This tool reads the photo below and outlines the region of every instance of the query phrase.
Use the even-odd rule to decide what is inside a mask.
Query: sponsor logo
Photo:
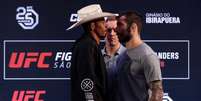
[[[94,86],[94,84],[92,80],[88,78],[86,78],[82,80],[81,85],[81,89],[84,91],[85,97],[87,101],[94,101],[93,95],[92,92],[91,92]]]
[[[30,65],[35,63],[36,65],[35,67],[39,69],[45,69],[50,68],[50,64],[52,63],[45,63],[45,59],[46,60],[52,57],[53,56],[53,52],[12,52],[10,58],[9,65],[8,67],[12,69],[29,68],[32,66]],[[70,68],[71,64],[69,61],[71,60],[71,58],[72,52],[56,52],[54,65],[53,69],[54,68]],[[67,65],[64,65],[64,61],[68,61],[69,62],[65,64]],[[59,66],[59,62],[57,62],[61,60],[62,61]]]
[[[27,30],[33,29],[38,25],[39,21],[39,17],[38,13],[34,10],[32,6],[28,6],[26,7],[18,7],[16,10],[17,13],[16,16],[17,23],[24,29]]]
[[[160,60],[161,59],[166,59],[170,60],[170,59],[174,60],[178,60],[179,58],[179,52],[158,52],[156,53]]]
[[[156,54],[160,60],[160,67],[163,68],[164,68],[166,63],[165,64],[165,60],[179,60],[179,52],[156,52]]]
[[[171,16],[171,14],[169,13],[146,13],[146,23],[149,24],[180,24],[181,22],[180,17],[175,16]]]
[[[72,52],[57,52],[56,55],[54,65],[53,69],[54,68],[70,68],[71,66],[71,61],[70,63],[72,56]],[[65,62],[66,61],[68,62]]]
[[[70,22],[75,22],[79,21],[79,19],[78,14],[71,14],[70,18]]]
[[[74,41],[62,40],[64,41],[56,40],[34,40],[36,41],[32,40],[31,41],[27,40],[12,40],[6,41],[5,39],[4,44],[4,79],[9,80],[47,80],[60,79],[58,80],[70,79],[70,74],[71,60],[72,56],[71,47]]]
[[[39,52],[41,53],[37,52],[12,52],[11,55],[9,63],[9,68],[17,69],[20,68],[29,68],[31,67],[31,63],[37,63],[37,66],[35,67],[40,68],[48,68],[49,66],[49,64],[44,63],[45,59],[52,56],[52,52]]]
[[[92,90],[94,85],[93,86],[93,81],[91,79],[87,78],[83,79],[85,80],[82,80],[81,85],[81,89],[86,92],[87,91],[91,91]]]
[[[42,99],[42,95],[43,97],[46,93],[46,91],[44,90],[14,90],[12,97],[12,101],[44,101],[44,99]]]

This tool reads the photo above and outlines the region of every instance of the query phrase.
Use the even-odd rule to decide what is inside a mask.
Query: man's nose
[[[116,33],[113,29],[110,34],[112,36],[114,36]]]

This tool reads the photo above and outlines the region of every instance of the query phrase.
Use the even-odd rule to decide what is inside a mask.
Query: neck
[[[107,55],[111,56],[115,54],[117,52],[120,47],[120,43],[117,44],[113,46],[109,46],[111,45],[108,43],[106,43],[105,47]]]
[[[91,31],[90,33],[95,40],[98,45],[100,44],[100,39],[95,32]]]
[[[142,41],[139,34],[137,33],[138,34],[133,34],[133,36],[131,40],[126,43],[126,48],[130,49],[131,48],[135,48],[144,42]]]

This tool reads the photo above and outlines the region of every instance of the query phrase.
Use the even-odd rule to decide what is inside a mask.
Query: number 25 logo
[[[38,25],[39,21],[39,16],[34,10],[32,7],[33,6],[27,6],[26,8],[24,7],[19,7],[16,9],[17,13],[16,15],[16,19],[19,25],[24,29],[33,29]]]

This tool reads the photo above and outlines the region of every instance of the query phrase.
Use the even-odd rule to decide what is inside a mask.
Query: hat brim
[[[96,19],[104,17],[117,16],[119,15],[117,14],[116,14],[105,12],[101,12],[103,13],[99,13],[95,15],[86,17],[75,23],[65,30],[69,30],[78,26],[82,24]]]

